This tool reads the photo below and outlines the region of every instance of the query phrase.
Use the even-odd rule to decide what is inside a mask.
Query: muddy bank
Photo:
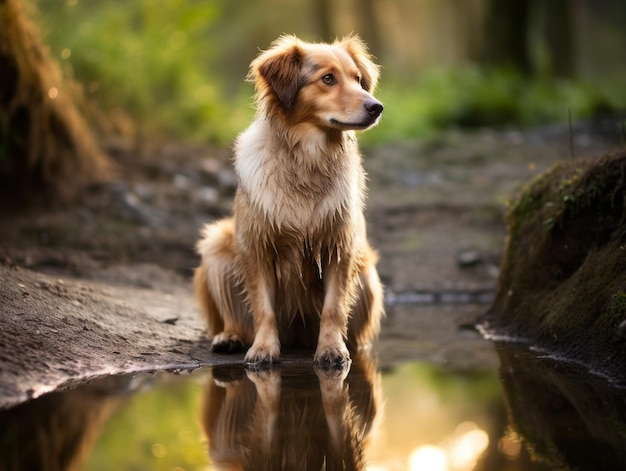
[[[521,339],[554,355],[584,364],[590,369],[619,383],[626,384],[626,372],[623,367],[626,357],[626,165],[626,151],[587,160],[561,162],[534,180],[514,201],[507,215],[508,238],[495,302],[485,318],[483,326],[491,336]]]
[[[147,266],[127,267],[128,273],[135,277],[144,277],[143,287],[133,286],[133,281],[118,271],[116,284],[52,277],[21,268],[0,266],[0,281],[2,285],[3,323],[0,333],[0,409],[56,389],[68,387],[74,383],[107,375],[131,371],[143,371],[164,368],[194,368],[206,362],[209,345],[205,339],[203,328],[195,319],[193,302],[186,281],[174,274],[171,279],[145,286],[154,270]]]
[[[241,361],[240,357],[211,356],[191,293],[190,273],[198,262],[193,247],[202,224],[229,213],[235,186],[227,150],[175,144],[152,148],[117,141],[107,144],[121,171],[115,181],[86,189],[75,204],[0,213],[0,307],[3,313],[3,327],[0,331],[0,407],[6,407],[48,391],[103,374],[167,368],[185,368],[228,361]],[[467,327],[488,307],[475,294],[494,292],[505,231],[502,214],[507,197],[525,181],[569,154],[569,130],[559,126],[522,132],[483,130],[473,133],[451,131],[426,140],[363,149],[369,178],[368,225],[370,239],[381,255],[379,269],[390,302],[376,352],[383,367],[407,360],[423,360],[454,369],[496,368],[498,360],[491,345]],[[577,155],[596,155],[619,142],[619,135],[608,135],[587,122],[575,127]],[[396,302],[422,295],[446,304]],[[446,301],[451,293],[466,302],[459,304]]]

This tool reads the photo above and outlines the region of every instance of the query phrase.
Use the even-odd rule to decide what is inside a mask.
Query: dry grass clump
[[[30,6],[23,0],[0,0],[0,98],[0,184],[3,189],[13,192],[12,198],[35,194],[41,196],[44,192],[64,198],[70,197],[85,183],[103,179],[111,170],[110,162],[98,145],[80,111],[80,90],[71,80],[64,80],[58,65],[51,57],[48,49],[39,37],[37,28],[29,18]]]

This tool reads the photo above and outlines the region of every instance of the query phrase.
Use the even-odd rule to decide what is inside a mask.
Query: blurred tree
[[[319,31],[319,34],[323,41],[333,41],[332,12],[331,0],[314,0],[314,6],[313,10],[317,16],[317,23]]]
[[[526,75],[530,75],[532,71],[530,58],[528,37],[530,18],[530,0],[487,0],[485,29],[484,61],[490,65],[501,65],[511,67]]]
[[[23,196],[44,190],[52,190],[53,194],[68,197],[82,184],[103,177],[110,168],[108,159],[99,148],[74,101],[76,89],[70,81],[64,81],[57,63],[50,57],[48,49],[39,38],[38,31],[26,14],[26,0],[0,0],[0,90],[0,188],[10,194],[11,198],[4,197],[2,202],[6,203],[7,199],[16,200],[14,192],[20,190]]]
[[[544,9],[544,17],[543,28],[551,72],[554,76],[561,77],[569,77],[573,76],[575,71],[573,31],[571,7],[572,0],[552,0],[539,3],[540,7]]]
[[[360,34],[363,40],[367,43],[369,51],[376,57],[380,58],[382,46],[381,36],[379,26],[379,21],[375,9],[376,0],[358,0],[357,2],[356,9],[360,17],[361,27]]]
[[[573,29],[572,0],[535,1],[531,0],[487,0],[487,6],[485,23],[484,62],[490,65],[511,67],[525,75],[530,76],[544,69],[538,65],[531,52],[530,39],[536,31],[537,42],[540,46],[540,53],[544,55],[544,61],[550,74],[557,77],[571,77],[575,75],[575,59]]]
[[[358,33],[368,46],[369,51],[376,57],[380,58],[382,43],[380,28],[380,22],[376,10],[377,0],[355,0],[350,7],[350,16],[356,19],[358,27]],[[331,0],[313,0],[312,6],[316,16],[318,34],[320,39],[325,42],[330,42],[346,33],[343,28],[338,27],[333,20],[336,10]],[[344,31],[339,35],[337,30]]]

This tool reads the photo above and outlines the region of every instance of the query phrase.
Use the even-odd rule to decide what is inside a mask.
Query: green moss
[[[517,237],[522,229],[528,222],[537,218],[542,222],[542,226],[548,232],[561,223],[566,209],[579,201],[577,183],[583,170],[570,161],[557,163],[545,173],[538,176],[523,188],[517,196],[509,205],[506,217],[509,233],[513,237]]]
[[[605,339],[615,338],[617,326],[626,318],[626,209],[626,150],[613,155],[582,161],[561,162],[528,184],[512,203],[507,212],[508,238],[500,276],[498,293],[492,311],[496,316],[489,321],[505,327],[509,334],[529,338],[539,344],[602,369],[613,370],[614,345]],[[624,372],[618,371],[615,375],[622,376]]]
[[[614,318],[626,318],[626,292],[622,291],[619,291],[612,296],[607,306],[607,310],[610,316]]]
[[[620,210],[626,206],[626,179],[620,163],[609,164],[610,157],[599,159],[576,161],[563,161],[556,164],[545,173],[540,175],[523,188],[518,195],[509,205],[506,217],[510,237],[516,239],[527,224],[532,221],[540,222],[546,236],[556,229],[562,229],[581,212],[595,208],[605,212],[610,212],[614,209]]]

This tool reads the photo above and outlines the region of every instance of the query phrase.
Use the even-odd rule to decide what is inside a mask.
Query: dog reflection
[[[381,407],[380,376],[370,359],[358,359],[342,370],[322,369],[311,365],[283,366],[279,369],[256,371],[215,367],[205,393],[202,421],[209,443],[209,452],[213,465],[219,470],[360,470],[366,467],[364,452]]]

